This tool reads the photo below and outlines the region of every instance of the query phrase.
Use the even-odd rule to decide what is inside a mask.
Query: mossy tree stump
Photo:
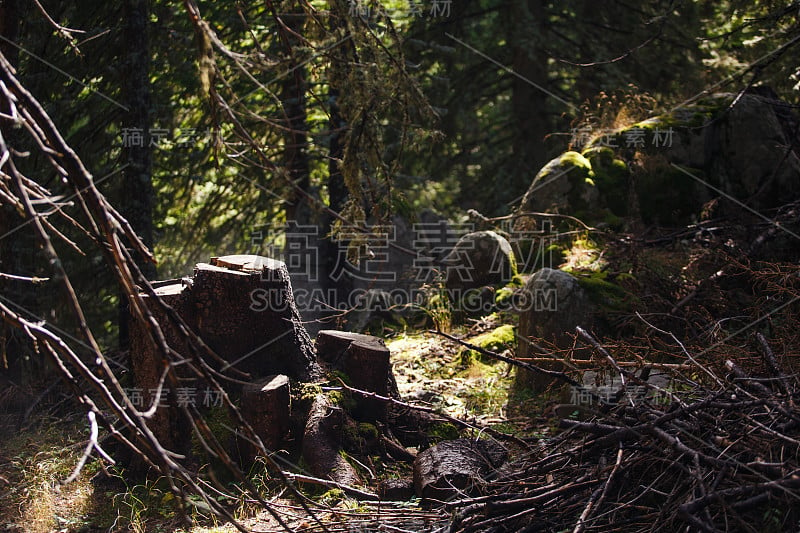
[[[341,372],[352,387],[369,392],[373,392],[381,396],[388,396],[391,389],[392,377],[389,351],[382,339],[373,336],[332,330],[321,330],[317,337],[317,349],[320,360],[328,364],[332,370]],[[387,405],[384,401],[360,397],[352,412],[355,418],[372,421],[385,421],[387,416]]]

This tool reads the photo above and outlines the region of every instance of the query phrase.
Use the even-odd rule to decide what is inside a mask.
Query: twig
[[[526,447],[530,445],[522,440],[512,435],[506,434],[489,427],[480,427],[429,407],[410,404],[393,398],[379,395],[376,393],[354,388],[346,384],[341,378],[336,378],[341,384],[342,388],[350,392],[355,393],[367,399],[373,399],[385,403],[391,404],[408,409],[429,413],[449,421],[463,428],[470,428],[482,432],[488,433],[493,437],[500,439],[511,440]]]
[[[768,368],[779,380],[779,382],[784,392],[788,395],[791,401],[790,389],[787,376],[785,374],[782,370],[776,358],[765,337],[759,332],[756,335],[765,362]]]
[[[51,278],[42,278],[34,276],[33,277],[29,277],[13,275],[0,272],[0,278],[5,279],[17,281],[25,281],[30,282],[35,284],[40,283],[48,282]]]
[[[597,489],[593,492],[572,533],[583,533],[586,523],[593,508],[595,507],[599,508],[602,504],[611,485],[622,461],[623,453],[622,445],[620,444],[617,454],[616,461],[612,470],[603,487]]]
[[[488,357],[511,364],[512,365],[559,379],[573,386],[578,387],[583,386],[579,382],[573,379],[566,374],[562,372],[546,369],[508,357],[502,355],[462,340],[443,332],[435,330],[428,330],[428,333],[439,335]]]
[[[97,450],[101,457],[113,465],[117,463],[101,448],[98,442],[98,437],[99,431],[94,411],[89,411],[88,416],[90,423],[90,436],[89,441],[82,456],[72,474],[62,482],[62,486],[68,484],[74,481],[80,474],[86,462],[90,456],[93,450]]]

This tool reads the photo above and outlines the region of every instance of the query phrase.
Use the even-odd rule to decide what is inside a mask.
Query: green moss
[[[516,341],[516,337],[513,325],[506,324],[495,329],[472,338],[469,342],[481,348],[494,352],[501,352],[508,348],[514,348]],[[467,367],[474,361],[479,361],[485,363],[486,358],[476,351],[464,348],[460,353],[462,364]],[[493,358],[490,362],[494,362]]]
[[[557,175],[563,176],[571,182],[573,190],[578,189],[582,189],[581,185],[588,183],[592,185],[592,179],[594,176],[591,163],[580,153],[573,151],[567,151],[549,162],[538,172],[534,182],[542,182]]]
[[[508,283],[503,287],[497,290],[495,294],[495,302],[499,310],[500,309],[507,308],[515,291],[523,287],[525,283],[525,281],[521,274],[516,269],[516,262],[515,260],[513,265],[514,269],[514,272],[512,277]]]
[[[609,210],[604,218],[608,218],[609,214],[615,217],[624,217],[628,215],[628,188],[630,172],[626,163],[617,157],[614,151],[608,147],[593,147],[583,152],[591,164],[594,172],[597,187],[604,204]]]
[[[510,302],[516,289],[507,285],[496,291],[495,296],[495,302],[498,307],[502,307],[506,304]]]
[[[612,311],[624,311],[629,309],[632,295],[627,291],[618,285],[607,280],[608,272],[571,272],[576,278],[580,286],[584,289],[591,300],[602,308]]]
[[[507,285],[508,286],[519,287],[523,287],[525,284],[525,279],[521,274],[517,273],[516,274],[512,276],[512,278]]]
[[[509,257],[510,269],[511,278],[512,280],[519,275],[518,265],[515,254],[512,249],[508,257]]]
[[[459,438],[459,432],[457,428],[454,424],[447,422],[439,423],[433,424],[428,428],[427,432],[433,442],[438,442],[449,440],[453,440]]]
[[[323,391],[319,385],[306,383],[299,383],[289,388],[293,396],[293,400],[302,401],[308,401],[312,400]]]
[[[378,429],[375,425],[368,423],[363,422],[358,424],[358,432],[359,436],[368,441],[373,441],[377,439],[379,435]]]
[[[560,167],[565,167],[570,166],[579,168],[585,171],[589,178],[593,177],[592,166],[590,162],[580,153],[573,151],[568,151],[563,153],[557,161]]]
[[[322,505],[331,506],[335,505],[345,499],[345,494],[342,489],[331,489],[327,491],[320,496],[319,501]]]
[[[326,393],[329,400],[332,405],[341,407],[349,412],[355,408],[357,403],[355,399],[350,394],[343,391],[337,391],[327,391]]]

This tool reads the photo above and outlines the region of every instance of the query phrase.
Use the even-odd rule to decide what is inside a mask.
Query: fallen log
[[[472,494],[489,480],[493,473],[507,460],[508,452],[504,447],[492,440],[475,440],[466,438],[442,442],[418,454],[414,462],[413,478],[415,491],[419,497],[430,500],[445,500],[462,492]]]
[[[310,470],[317,477],[329,479],[337,483],[349,486],[360,485],[362,481],[355,468],[346,461],[340,453],[342,439],[341,430],[344,423],[344,412],[340,409],[333,407],[325,394],[318,394],[314,399],[307,420],[302,445],[302,455]]]

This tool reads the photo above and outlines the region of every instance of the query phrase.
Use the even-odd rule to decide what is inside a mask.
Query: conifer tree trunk
[[[27,228],[18,228],[24,221],[12,206],[2,203],[0,207],[0,272],[15,275],[32,275],[30,271],[33,253],[33,242],[30,232]],[[12,330],[4,321],[0,326],[0,372],[9,372],[14,379],[22,378],[25,370],[20,366],[28,343],[19,332]],[[18,50],[15,45],[19,36],[20,16],[18,0],[0,0],[0,44],[0,52],[15,67],[18,59]],[[34,313],[38,308],[32,286],[0,277],[0,295]],[[11,121],[0,117],[0,132],[7,146],[13,133]],[[0,94],[0,113],[6,116],[10,115],[10,104]]]
[[[129,108],[122,127],[132,132],[141,132],[141,137],[129,136],[123,147],[123,160],[127,165],[124,170],[120,201],[122,213],[145,244],[152,249],[153,245],[153,228],[152,217],[154,196],[152,184],[152,147],[150,141],[150,110],[151,106],[149,72],[149,46],[147,34],[148,10],[146,0],[125,0],[125,17],[124,36],[128,51],[126,59],[127,64],[124,71],[127,75],[123,83],[125,104]],[[120,295],[120,318],[119,341],[121,349],[129,346],[129,333],[127,325],[128,305],[126,296]],[[148,279],[155,279],[156,273],[155,265],[149,262],[137,261],[139,267]],[[135,142],[130,139],[142,139]]]
[[[508,190],[511,199],[524,192],[537,172],[549,159],[544,141],[545,136],[551,131],[547,107],[550,96],[540,88],[547,88],[548,80],[547,58],[542,42],[545,28],[546,6],[542,0],[514,0],[509,11],[509,42],[512,47],[512,67],[515,73],[524,78],[514,77],[512,84],[512,105],[515,131],[513,147],[515,166],[511,171],[512,182]]]
[[[307,127],[306,98],[305,94],[307,81],[305,68],[300,65],[295,50],[300,44],[297,36],[302,35],[306,16],[301,6],[294,7],[280,18],[287,27],[280,32],[290,63],[288,67],[292,74],[286,76],[282,85],[281,101],[284,115],[283,119],[287,130],[284,140],[284,165],[289,178],[304,192],[310,193]],[[287,221],[294,221],[301,225],[309,223],[311,219],[311,209],[302,192],[292,190],[291,204],[287,205]]]

